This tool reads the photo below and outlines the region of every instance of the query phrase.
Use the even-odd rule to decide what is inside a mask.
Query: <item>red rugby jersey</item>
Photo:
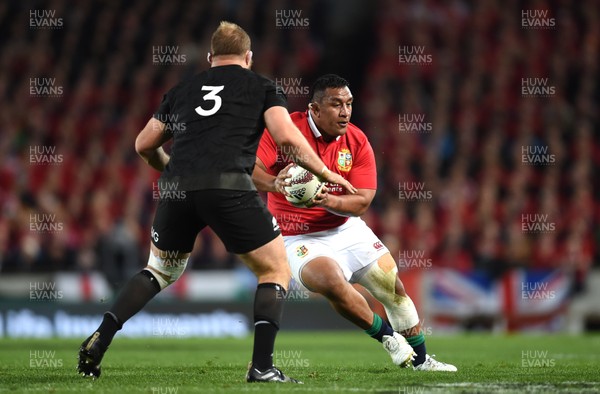
[[[314,124],[310,126],[308,112],[295,112],[290,115],[294,123],[300,130],[311,146],[330,170],[341,175],[358,189],[377,189],[376,165],[373,150],[365,134],[357,127],[351,123],[348,124],[346,134],[330,142],[325,142]],[[349,218],[337,215],[319,207],[307,208],[298,208],[289,203],[283,194],[269,192],[268,197],[268,208],[278,222],[283,235],[296,235],[316,232],[335,228],[345,223]],[[278,147],[268,132],[264,132],[257,151],[257,155],[267,169],[268,173],[275,176],[292,161],[292,147]],[[327,185],[331,194],[337,195],[346,194],[340,185]]]

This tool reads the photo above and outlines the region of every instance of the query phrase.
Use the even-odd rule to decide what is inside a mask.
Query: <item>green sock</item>
[[[409,337],[406,337],[407,342],[414,348],[416,346],[418,346],[424,343],[425,342],[425,338],[423,333],[420,333],[417,335]]]
[[[410,337],[406,337],[407,342],[411,345],[416,354],[415,358],[413,361],[413,365],[416,366],[421,364],[425,361],[426,351],[425,342],[425,338],[423,333],[418,333],[420,334]]]
[[[364,332],[381,343],[384,335],[388,335],[393,336],[393,330],[388,323],[383,320],[380,316],[374,313],[374,318],[372,326]]]

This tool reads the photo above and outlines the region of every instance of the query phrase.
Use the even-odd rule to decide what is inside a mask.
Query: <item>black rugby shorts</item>
[[[165,251],[178,251],[182,253],[188,253],[192,251],[195,239],[198,234],[204,227],[208,226],[220,237],[229,253],[242,254],[255,250],[276,238],[280,233],[278,225],[260,197],[257,191],[243,191],[216,189],[203,190],[180,192],[176,199],[164,197],[159,201],[151,232],[152,243],[159,249]]]

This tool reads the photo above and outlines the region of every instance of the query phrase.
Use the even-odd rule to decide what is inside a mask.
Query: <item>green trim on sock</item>
[[[415,336],[407,337],[405,338],[411,347],[413,347],[413,348],[422,344],[425,342],[425,338],[423,333],[421,333]]]
[[[372,326],[367,330],[364,332],[370,336],[376,335],[380,330],[383,323],[383,322],[380,316],[376,314],[374,314],[374,320]]]

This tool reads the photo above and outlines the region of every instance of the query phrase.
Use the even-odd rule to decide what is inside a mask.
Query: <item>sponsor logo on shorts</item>
[[[304,257],[308,254],[308,250],[306,246],[305,245],[301,245],[296,248],[296,253],[298,257]]]
[[[384,247],[382,243],[380,242],[382,241],[378,241],[374,243],[373,246],[376,250],[379,250],[383,248]]]
[[[153,227],[151,229],[151,238],[155,241],[153,242],[158,242],[159,238],[159,234],[155,231]]]

